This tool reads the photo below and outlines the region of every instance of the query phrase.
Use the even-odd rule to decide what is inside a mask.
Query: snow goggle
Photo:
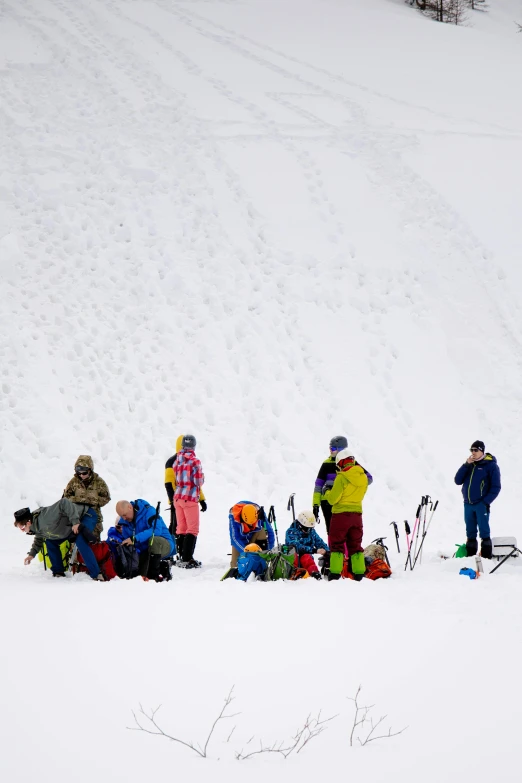
[[[75,473],[78,475],[86,475],[90,472],[90,468],[82,466],[77,466],[75,469]]]

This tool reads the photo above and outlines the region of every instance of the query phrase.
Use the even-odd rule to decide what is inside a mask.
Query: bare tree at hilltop
[[[486,11],[488,7],[485,0],[409,0],[411,6],[415,4],[423,14],[436,21],[449,24],[460,25],[464,24],[468,17],[467,13],[469,9],[476,11]]]
[[[458,25],[463,23],[465,19],[467,9],[469,6],[469,0],[426,0],[425,7],[422,12],[429,17],[439,22]]]

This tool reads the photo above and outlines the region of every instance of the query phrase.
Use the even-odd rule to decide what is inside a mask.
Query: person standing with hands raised
[[[489,521],[491,504],[497,497],[501,490],[501,477],[496,458],[491,454],[486,452],[484,442],[476,439],[471,446],[469,455],[464,464],[460,467],[455,476],[455,483],[461,487],[464,501],[464,515],[467,539],[466,544],[467,556],[475,556],[478,550],[477,529],[481,539],[481,556],[489,560],[492,555],[492,546]]]

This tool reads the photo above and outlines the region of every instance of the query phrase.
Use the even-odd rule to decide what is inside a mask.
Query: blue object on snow
[[[469,576],[470,579],[476,579],[477,575],[476,571],[470,568],[461,568],[459,572],[460,575],[464,575]]]

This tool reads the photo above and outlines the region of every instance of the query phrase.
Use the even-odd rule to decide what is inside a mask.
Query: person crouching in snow
[[[33,512],[28,508],[21,509],[15,512],[15,525],[20,531],[29,535],[34,535],[34,541],[24,561],[25,565],[29,565],[37,554],[41,551],[45,542],[51,566],[53,577],[65,577],[65,570],[59,545],[66,541],[75,541],[81,555],[92,579],[99,581],[105,581],[93,552],[89,544],[94,542],[93,531],[96,524],[96,515],[87,513],[80,521],[80,513],[84,509],[65,498],[62,499],[51,506],[38,508]]]
[[[365,564],[362,543],[363,531],[362,508],[362,502],[368,487],[368,478],[363,468],[356,463],[353,453],[347,448],[336,454],[336,463],[338,471],[332,488],[324,493],[324,497],[332,506],[332,516],[329,533],[330,557],[330,579],[339,579],[342,572],[345,552],[348,555],[352,572],[356,580],[362,579],[365,572]]]
[[[176,487],[174,495],[174,502],[177,525],[176,537],[178,553],[182,559],[177,561],[176,565],[187,568],[196,568],[201,566],[201,563],[193,558],[198,536],[200,520],[199,511],[199,502],[201,498],[201,488],[204,482],[204,476],[201,464],[195,453],[196,439],[193,435],[184,435],[182,441],[182,448],[178,453],[173,467]]]
[[[315,514],[311,511],[302,511],[286,532],[285,541],[286,544],[295,548],[296,552],[296,556],[294,564],[296,568],[299,567],[306,569],[309,575],[317,579],[321,579],[321,575],[314,559],[313,554],[317,553],[323,555],[330,550],[314,529],[316,523]]]
[[[270,550],[274,547],[275,535],[271,524],[267,519],[263,507],[249,501],[240,501],[229,510],[229,528],[232,553],[230,565],[231,571],[236,570],[239,556],[249,544],[257,543],[263,550]]]
[[[137,499],[131,502],[123,500],[117,501],[116,508],[119,519],[115,526],[116,530],[121,525],[122,546],[134,546],[139,555],[139,573],[143,578],[163,581],[161,561],[168,559],[175,553],[175,546],[174,541],[162,518],[148,502],[142,499]]]

